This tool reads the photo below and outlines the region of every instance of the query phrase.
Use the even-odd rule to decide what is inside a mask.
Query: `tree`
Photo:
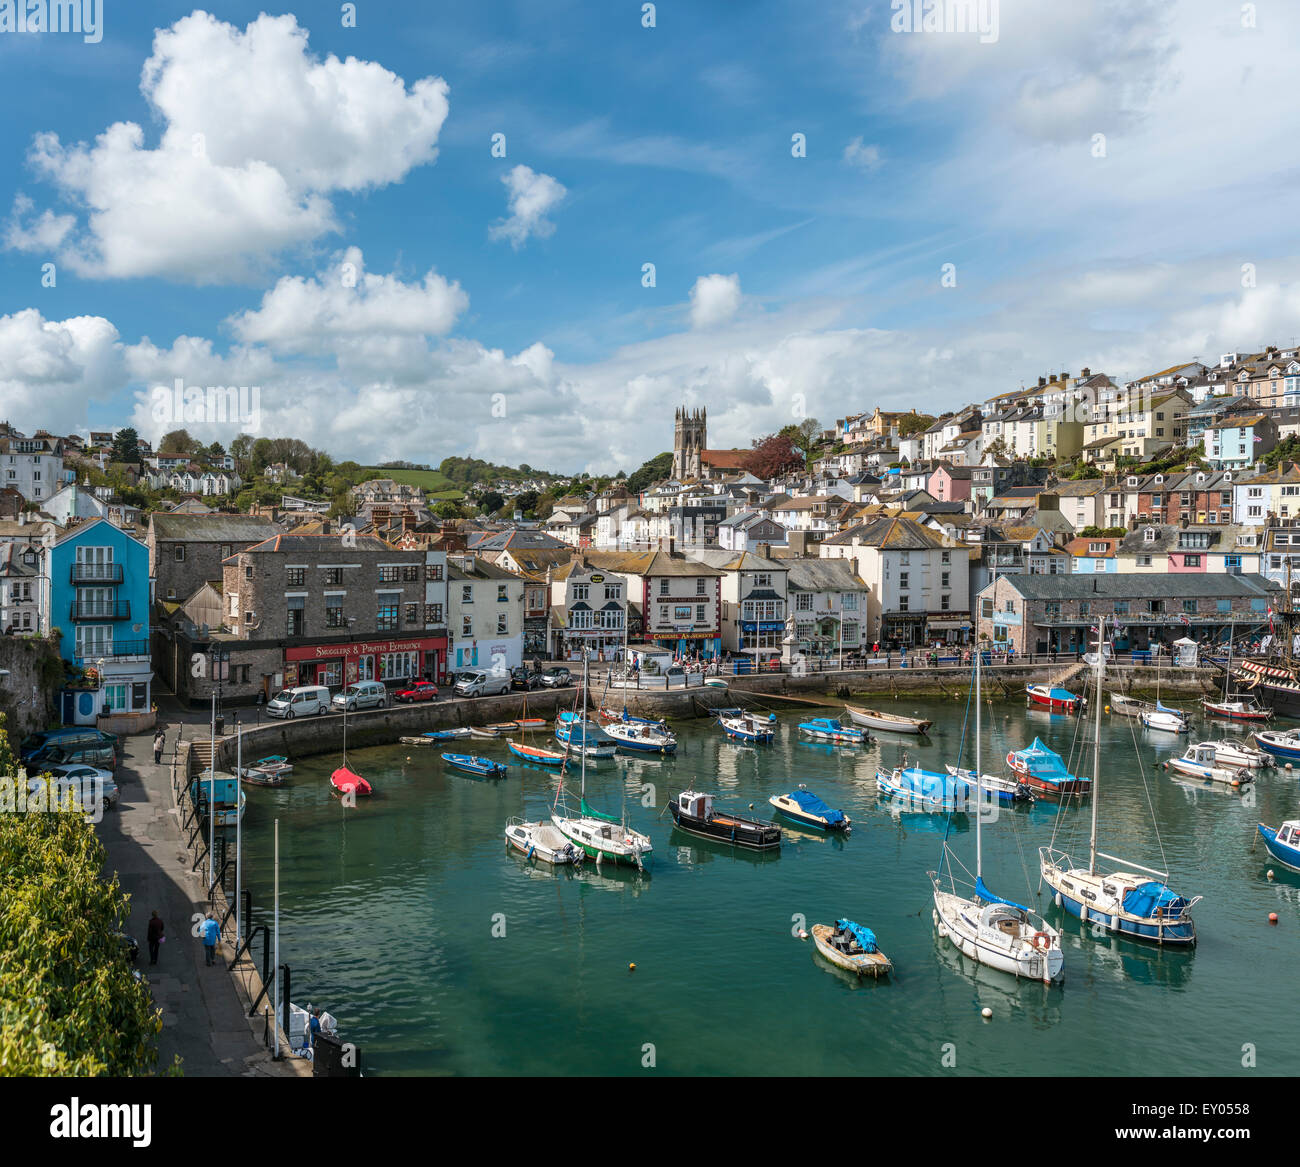
[[[822,427],[816,418],[806,418],[797,425],[791,424],[784,427],[779,432],[780,436],[788,437],[793,445],[800,450],[806,465],[810,464],[813,458],[813,454],[818,445]]]
[[[788,471],[804,468],[804,456],[787,434],[776,433],[754,440],[752,449],[745,459],[745,469],[759,478],[769,480]]]
[[[648,487],[669,477],[672,473],[674,454],[670,451],[661,453],[647,461],[627,478],[626,485],[629,492],[638,493]]]
[[[140,464],[141,458],[138,443],[138,433],[133,427],[125,427],[114,434],[110,455],[110,461],[132,464]]]
[[[481,510],[490,515],[500,510],[505,504],[505,499],[501,494],[495,491],[486,491],[479,496],[478,501]]]
[[[919,413],[914,409],[898,419],[898,432],[901,438],[919,432],[923,432],[935,422],[936,418],[931,415]]]
[[[167,432],[161,440],[158,449],[159,455],[186,456],[192,456],[200,446],[184,428]]]
[[[461,510],[455,503],[448,500],[442,500],[433,507],[433,513],[437,518],[445,520],[454,520],[463,517]]]

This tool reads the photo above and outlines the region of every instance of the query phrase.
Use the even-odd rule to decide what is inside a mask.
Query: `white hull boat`
[[[1250,770],[1239,767],[1229,767],[1219,763],[1217,750],[1214,745],[1202,743],[1190,746],[1182,757],[1168,759],[1166,764],[1168,768],[1185,776],[1208,782],[1216,782],[1236,787],[1252,782]]]
[[[949,940],[963,954],[981,963],[1019,977],[1048,983],[1061,978],[1064,960],[1058,933],[1036,914],[1018,906],[999,902],[982,904],[942,890],[937,877],[933,877],[935,886],[933,918],[940,938]]]
[[[584,856],[583,851],[571,842],[553,824],[538,822],[526,822],[514,817],[508,823],[505,829],[505,836],[509,844],[528,858],[537,858],[552,864],[576,864],[581,862]]]
[[[845,704],[845,710],[855,725],[889,732],[916,735],[924,735],[933,723],[928,720],[908,717],[877,710],[868,709]]]
[[[1243,742],[1224,739],[1203,744],[1211,746],[1215,750],[1216,763],[1221,766],[1253,769],[1269,767],[1275,765],[1272,756]]]
[[[1142,712],[1139,716],[1143,726],[1148,729],[1176,733],[1183,733],[1188,731],[1188,723],[1186,717],[1177,711],[1157,706],[1155,710]]]

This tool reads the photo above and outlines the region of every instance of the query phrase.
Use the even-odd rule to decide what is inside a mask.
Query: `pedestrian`
[[[156,733],[153,742],[154,757],[156,765],[160,763],[165,744],[165,735],[163,730],[159,728]]]
[[[159,948],[164,939],[164,922],[158,917],[158,912],[154,910],[148,925],[147,938],[151,965],[156,965],[158,960]]]
[[[200,927],[200,931],[205,951],[205,962],[208,967],[214,965],[216,946],[220,931],[219,926],[209,911]]]

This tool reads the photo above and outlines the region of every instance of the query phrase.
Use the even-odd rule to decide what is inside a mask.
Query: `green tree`
[[[166,433],[161,440],[158,449],[159,455],[186,456],[191,456],[198,450],[199,445],[186,429],[178,429]]]
[[[501,494],[495,491],[487,491],[479,496],[478,503],[482,511],[490,515],[494,514],[505,505],[505,499]]]
[[[931,415],[919,413],[913,409],[898,419],[898,433],[902,438],[919,432],[923,432],[935,422],[936,418]]]
[[[432,508],[432,512],[437,518],[445,520],[454,520],[463,517],[461,508],[449,500],[444,500],[439,502]]]
[[[110,461],[132,464],[140,464],[141,458],[138,443],[138,433],[133,427],[126,427],[114,433],[110,454]]]
[[[627,478],[626,485],[629,492],[637,493],[656,483],[668,478],[672,474],[673,460],[673,452],[662,452],[646,462]]]

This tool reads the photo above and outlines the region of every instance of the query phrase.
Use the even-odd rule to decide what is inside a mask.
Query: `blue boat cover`
[[[1158,699],[1156,703],[1156,711],[1174,714],[1178,716],[1182,716],[1181,711],[1164,706]]]
[[[1075,778],[1065,767],[1061,756],[1050,749],[1036,737],[1031,746],[1024,750],[1016,752],[1016,756],[1026,763],[1030,772],[1035,778],[1054,783],[1075,781]]]
[[[1123,904],[1125,911],[1143,918],[1152,918],[1157,909],[1161,909],[1164,916],[1176,915],[1186,904],[1186,900],[1162,883],[1150,881],[1140,885],[1124,897]]]
[[[977,897],[989,903],[998,903],[1017,908],[1028,913],[1029,909],[1015,902],[996,895],[989,891],[983,881],[982,876],[977,878],[975,888]]]
[[[837,921],[836,928],[842,931],[846,931],[853,935],[864,951],[868,953],[874,953],[878,950],[875,936],[871,930],[854,922],[842,919]]]
[[[837,824],[843,821],[845,817],[841,810],[831,808],[815,795],[805,790],[799,790],[791,793],[788,797],[807,813],[822,816],[829,825]]]

